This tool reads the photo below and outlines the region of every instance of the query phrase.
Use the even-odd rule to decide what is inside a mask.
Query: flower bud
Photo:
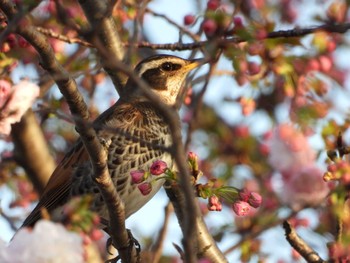
[[[245,189],[241,189],[238,194],[239,194],[239,197],[241,201],[247,202],[251,193],[251,192],[244,188]]]
[[[188,26],[188,25],[192,25],[195,21],[195,16],[191,15],[186,15],[184,18],[184,24]]]
[[[150,173],[153,175],[160,175],[164,173],[168,167],[167,168],[167,163],[161,160],[156,160],[158,161],[153,162],[150,168]]]
[[[256,208],[260,207],[261,203],[262,203],[262,199],[261,195],[255,192],[251,192],[249,196],[248,203],[254,208]]]
[[[137,184],[143,182],[145,179],[145,171],[143,170],[134,170],[136,171],[131,171],[130,174],[132,179],[132,183],[135,184]]]
[[[147,195],[152,191],[152,187],[151,183],[147,182],[145,182],[143,183],[138,185],[138,189],[139,189],[142,195]]]
[[[218,197],[214,195],[213,195],[209,197],[209,200],[207,206],[210,212],[211,211],[221,211],[222,209],[222,205]]]
[[[239,216],[244,216],[248,214],[250,210],[250,205],[246,202],[240,200],[235,202],[234,202],[232,206],[233,211]]]

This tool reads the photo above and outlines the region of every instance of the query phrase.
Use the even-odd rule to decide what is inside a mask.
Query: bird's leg
[[[133,237],[133,236],[130,230],[128,228],[127,231],[129,238],[129,245],[126,247],[124,247],[118,248],[118,252],[120,250],[128,249],[129,251],[128,255],[129,253],[130,257],[132,253],[132,248],[135,247],[137,253],[137,257],[139,258],[141,250],[141,246],[137,239]],[[109,238],[108,239],[106,245],[106,249],[109,254],[112,255],[114,254],[110,251],[111,246],[115,247],[115,246],[111,237]],[[119,255],[114,258],[104,261],[107,263],[116,263],[117,261],[121,259]],[[139,263],[139,260],[138,261]]]

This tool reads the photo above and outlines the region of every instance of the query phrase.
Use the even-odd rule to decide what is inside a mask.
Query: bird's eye
[[[174,70],[174,64],[170,63],[171,62],[166,62],[161,65],[162,70],[166,71],[170,71]]]

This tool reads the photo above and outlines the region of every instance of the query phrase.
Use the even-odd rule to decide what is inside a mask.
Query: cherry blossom
[[[8,135],[11,130],[11,124],[13,124],[20,121],[24,113],[30,108],[34,101],[39,95],[39,87],[35,84],[26,80],[24,80],[13,86],[10,93],[6,93],[7,97],[1,97],[0,100],[1,105],[0,124],[0,134]],[[2,95],[5,95],[5,92],[3,90]]]

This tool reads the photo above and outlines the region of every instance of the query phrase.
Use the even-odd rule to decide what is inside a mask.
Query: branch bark
[[[56,165],[49,151],[44,135],[32,110],[28,110],[19,123],[13,124],[11,133],[15,148],[15,160],[23,167],[38,193],[42,193],[46,184]]]
[[[284,221],[283,226],[285,230],[286,239],[290,244],[307,262],[312,263],[325,263],[325,261],[299,236],[291,226],[288,221]]]
[[[111,15],[114,6],[107,4],[111,1],[79,0],[79,3],[83,9],[86,16],[87,17],[91,27],[88,34],[93,37],[98,36],[98,40],[101,42],[105,49],[110,55],[109,59],[123,61],[125,55],[125,51],[112,16]],[[119,71],[114,71],[114,69],[109,67],[104,61],[106,60],[101,60],[103,66],[105,70],[111,78],[116,88],[118,93],[121,94],[123,88],[127,78],[127,75],[123,74]],[[91,38],[90,36],[86,37]]]
[[[197,231],[196,240],[197,248],[197,257],[209,259],[213,263],[221,263],[228,262],[224,255],[217,246],[215,241],[212,236],[209,232],[205,223],[199,211],[198,205],[195,206],[196,212],[195,224]],[[167,194],[172,203],[179,222],[182,230],[185,231],[186,224],[184,224],[186,215],[193,212],[186,209],[186,200],[184,195],[179,185],[167,182],[165,188]]]

